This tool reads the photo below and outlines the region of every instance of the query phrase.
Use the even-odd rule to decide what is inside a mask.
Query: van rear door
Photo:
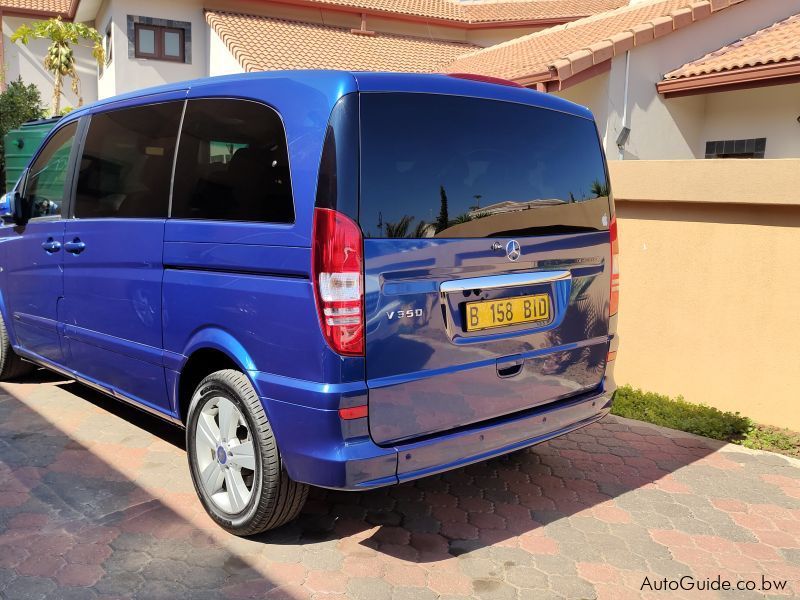
[[[361,93],[360,98],[361,145],[359,223],[364,234],[366,351],[370,434],[376,443],[386,445],[440,433],[577,395],[602,385],[609,343],[610,255],[609,226],[613,215],[604,160],[594,122],[584,117],[531,105],[480,98],[414,93]]]

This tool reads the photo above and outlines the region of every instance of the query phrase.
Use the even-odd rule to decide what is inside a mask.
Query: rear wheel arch
[[[219,370],[230,369],[238,370],[251,379],[251,384],[257,389],[248,372],[256,370],[254,362],[242,344],[232,335],[224,330],[213,327],[208,327],[196,332],[186,344],[182,355],[188,357],[179,370],[176,404],[181,422],[185,424],[192,396],[198,384],[208,375]]]
[[[209,347],[204,347],[195,350],[189,357],[180,372],[178,384],[178,402],[179,414],[181,422],[186,424],[190,404],[194,393],[197,387],[204,378],[215,372],[228,369],[237,370],[247,375],[246,371],[228,354],[220,349]]]

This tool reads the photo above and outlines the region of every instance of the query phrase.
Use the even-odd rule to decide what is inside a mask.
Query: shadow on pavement
[[[109,410],[133,424],[154,433],[171,444],[180,445],[180,431],[146,415],[104,399],[92,391],[41,371],[24,381],[39,386],[0,385],[0,598],[84,598],[109,597],[164,598],[219,598],[251,591],[261,596],[283,583],[269,578],[250,559],[224,547],[219,538],[228,534],[190,522],[132,479],[108,463],[100,448],[115,449],[113,441],[91,449],[66,432],[71,431],[108,433],[102,411],[49,406],[59,417],[52,422],[26,403],[45,386],[60,387],[80,397],[74,400],[65,395],[65,402],[88,402]],[[143,445],[157,443],[150,435],[135,439],[124,459],[144,470],[143,455],[159,456],[158,450]],[[279,590],[288,598],[297,597],[290,588]],[[56,403],[63,398],[48,392]],[[246,581],[247,591],[236,586]]]
[[[644,487],[671,491],[681,486],[670,474],[710,454],[722,444],[709,440],[687,437],[663,437],[650,428],[627,425],[608,419],[571,434],[506,456],[401,485],[364,492],[342,492],[313,488],[303,515],[296,522],[251,539],[268,544],[304,544],[339,539],[358,539],[361,545],[396,558],[414,562],[438,562],[492,545],[500,545],[520,536],[532,546],[544,551],[553,542],[540,532],[542,527],[582,512],[604,522],[621,523],[627,520],[626,512],[615,504],[615,498]],[[151,433],[177,447],[183,448],[183,432],[177,427],[74,382],[59,384],[62,389]]]

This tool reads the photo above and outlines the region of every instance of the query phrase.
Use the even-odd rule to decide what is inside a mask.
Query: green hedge
[[[787,430],[758,424],[737,412],[722,411],[716,408],[705,405],[687,402],[682,397],[672,398],[665,395],[635,389],[630,386],[621,386],[616,392],[611,414],[643,421],[715,439],[738,444],[751,448],[768,450],[800,457],[800,434]]]

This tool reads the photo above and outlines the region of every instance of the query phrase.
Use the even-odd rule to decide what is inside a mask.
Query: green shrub
[[[32,84],[26,86],[20,78],[9,83],[6,90],[0,93],[0,192],[5,191],[5,151],[3,139],[9,131],[18,127],[23,123],[29,120],[40,119],[45,115],[41,107],[41,97],[38,88]]]
[[[720,440],[731,441],[744,439],[754,425],[751,420],[736,413],[724,412],[712,407],[690,403],[679,397],[673,400],[667,396],[651,392],[647,392],[627,386],[618,388],[611,413],[618,415],[640,420]]]
[[[793,456],[800,456],[800,434],[789,430],[760,425],[754,429],[742,443],[743,446],[754,449],[770,450]]]
[[[788,430],[757,424],[747,417],[705,405],[687,402],[680,396],[674,399],[664,395],[635,389],[630,386],[621,386],[616,392],[612,409],[613,414],[740,445],[750,448],[768,450],[794,456],[800,456],[800,434]]]

